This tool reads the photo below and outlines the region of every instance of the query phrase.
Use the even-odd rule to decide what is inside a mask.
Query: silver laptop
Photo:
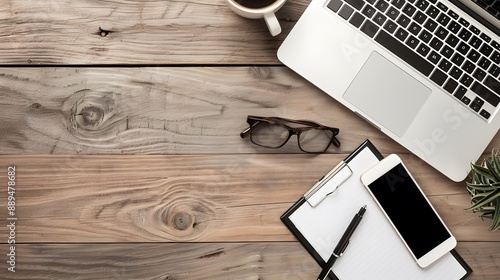
[[[500,127],[500,37],[499,2],[494,0],[461,1],[439,0],[313,0],[278,50],[278,57],[283,63],[388,135],[454,181],[460,181],[466,178],[471,164],[479,158]]]

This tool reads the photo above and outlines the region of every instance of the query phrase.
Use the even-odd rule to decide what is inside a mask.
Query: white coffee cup
[[[275,12],[281,8],[285,4],[286,0],[227,0],[229,7],[236,13],[241,16],[252,19],[257,19],[264,18],[268,28],[272,36],[278,35],[281,31],[281,27],[276,17]]]

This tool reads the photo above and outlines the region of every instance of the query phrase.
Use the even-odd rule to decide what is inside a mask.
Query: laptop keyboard
[[[500,0],[471,0],[474,2],[485,10],[487,11],[495,17],[500,20]]]
[[[436,0],[332,0],[326,5],[329,9],[384,47],[440,86],[462,104],[478,114],[487,121],[500,103],[500,43],[483,33],[444,4]]]

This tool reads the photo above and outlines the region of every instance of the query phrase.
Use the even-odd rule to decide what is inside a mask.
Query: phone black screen
[[[402,164],[398,164],[388,172],[376,180],[368,186],[371,191],[387,214],[417,259],[421,257],[451,236],[435,213]]]

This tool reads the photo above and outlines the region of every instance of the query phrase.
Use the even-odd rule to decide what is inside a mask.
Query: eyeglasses
[[[341,146],[339,140],[335,137],[339,132],[339,128],[328,127],[312,121],[302,120],[294,120],[277,117],[269,117],[247,116],[247,122],[250,126],[239,134],[243,138],[250,136],[251,142],[259,146],[270,148],[280,148],[289,140],[292,135],[297,135],[299,148],[306,153],[321,153],[325,152],[332,142],[337,147]]]

